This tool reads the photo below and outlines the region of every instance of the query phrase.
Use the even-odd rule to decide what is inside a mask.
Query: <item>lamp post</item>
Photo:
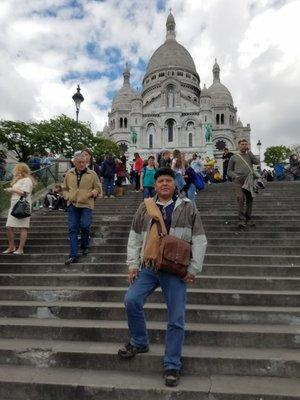
[[[260,140],[258,140],[257,145],[257,146],[259,153],[259,164],[261,170],[261,148],[262,144]]]
[[[80,106],[83,101],[84,101],[84,97],[83,96],[80,92],[80,87],[78,84],[77,88],[77,92],[72,96],[73,101],[74,99],[76,110],[76,121],[78,125],[78,118]]]

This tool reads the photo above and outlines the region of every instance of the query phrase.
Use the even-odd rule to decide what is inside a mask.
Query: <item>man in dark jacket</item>
[[[234,155],[233,154],[231,151],[230,153],[228,148],[224,148],[224,151],[222,156],[223,162],[223,182],[226,182],[228,178],[227,175],[228,166],[230,158]]]
[[[101,171],[103,178],[104,190],[105,194],[104,198],[112,197],[113,199],[114,195],[114,187],[115,167],[115,162],[114,157],[110,154],[108,154],[103,162],[101,167]]]

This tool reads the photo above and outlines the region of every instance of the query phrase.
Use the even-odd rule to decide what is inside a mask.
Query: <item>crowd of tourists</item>
[[[196,153],[189,161],[179,150],[170,151],[164,150],[157,160],[153,155],[144,160],[136,152],[128,173],[126,167],[127,161],[125,157],[118,159],[108,153],[100,166],[94,161],[92,152],[88,149],[76,153],[72,161],[74,165],[66,172],[62,185],[58,184],[45,196],[45,202],[49,209],[61,209],[67,211],[69,244],[70,250],[66,265],[77,263],[80,257],[88,256],[90,245],[90,231],[95,200],[99,197],[123,196],[123,185],[130,181],[135,191],[143,193],[143,200],[133,218],[127,244],[128,288],[124,300],[129,332],[129,341],[118,350],[118,357],[123,360],[131,359],[140,353],[149,352],[149,342],[144,311],[144,306],[150,294],[160,287],[167,307],[167,324],[163,364],[164,368],[163,377],[166,386],[178,386],[182,364],[182,352],[185,330],[185,314],[188,285],[193,284],[202,269],[207,245],[207,241],[199,212],[195,204],[195,195],[198,189],[203,189],[205,184],[231,180],[237,203],[239,229],[250,229],[255,226],[252,217],[252,207],[257,187],[264,188],[260,174],[253,169],[254,165],[259,165],[259,161],[250,150],[248,141],[243,139],[238,142],[238,152],[234,155],[225,148],[223,156],[223,177],[218,175],[215,160],[208,157],[203,161]],[[13,180],[6,192],[11,195],[11,204],[6,224],[8,241],[8,248],[2,253],[23,255],[30,221],[30,213],[22,200],[26,199],[27,205],[31,207],[31,195],[35,182],[27,165],[19,162],[13,170]],[[15,247],[15,228],[20,230],[19,246]]]

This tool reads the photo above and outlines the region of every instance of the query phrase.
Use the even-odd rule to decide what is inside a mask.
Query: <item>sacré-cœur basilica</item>
[[[175,26],[175,20],[171,11],[166,22],[166,40],[153,54],[149,61],[145,75],[142,83],[143,87],[141,92],[134,90],[130,85],[130,72],[127,65],[123,73],[124,80],[122,88],[118,92],[113,100],[111,110],[108,114],[108,122],[103,130],[102,135],[116,141],[125,152],[132,146],[132,139],[135,135],[134,150],[139,152],[143,159],[151,154],[158,154],[164,149],[179,149],[186,153],[186,159],[196,152],[202,156],[211,155],[220,161],[224,147],[235,150],[239,138],[246,138],[250,143],[250,124],[244,127],[242,123],[237,117],[237,109],[234,105],[231,93],[221,81],[220,76],[220,68],[216,60],[212,68],[213,82],[209,87],[200,88],[200,78],[193,59],[187,49],[176,41]]]

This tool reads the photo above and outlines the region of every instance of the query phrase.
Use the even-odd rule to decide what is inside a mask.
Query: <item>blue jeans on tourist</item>
[[[187,194],[188,199],[190,199],[195,205],[195,198],[196,190],[196,186],[192,183],[191,183],[188,189]]]
[[[112,196],[114,193],[114,178],[112,177],[113,178],[108,177],[104,177],[103,179],[104,187],[104,191],[106,196]]]
[[[67,210],[68,212],[68,223],[70,246],[70,257],[77,258],[78,252],[78,237],[77,237],[79,230],[81,234],[81,249],[89,249],[90,234],[90,230],[92,219],[92,209],[88,208],[83,208],[75,207],[73,204],[69,205]]]
[[[175,172],[175,180],[176,186],[179,191],[181,191],[186,184],[186,183],[183,177],[179,172]]]
[[[161,287],[168,310],[168,322],[165,340],[165,345],[164,368],[180,370],[181,366],[181,356],[184,339],[185,314],[186,302],[186,285],[179,276],[167,272],[157,271],[147,268],[142,268],[138,276],[133,283],[129,287],[125,297],[125,305],[129,328],[131,336],[131,345],[141,347],[148,346],[149,342],[146,326],[145,317],[143,307],[148,297],[157,287]]]
[[[154,187],[143,187],[143,198],[146,199],[144,198],[154,197],[155,193],[155,191]]]

